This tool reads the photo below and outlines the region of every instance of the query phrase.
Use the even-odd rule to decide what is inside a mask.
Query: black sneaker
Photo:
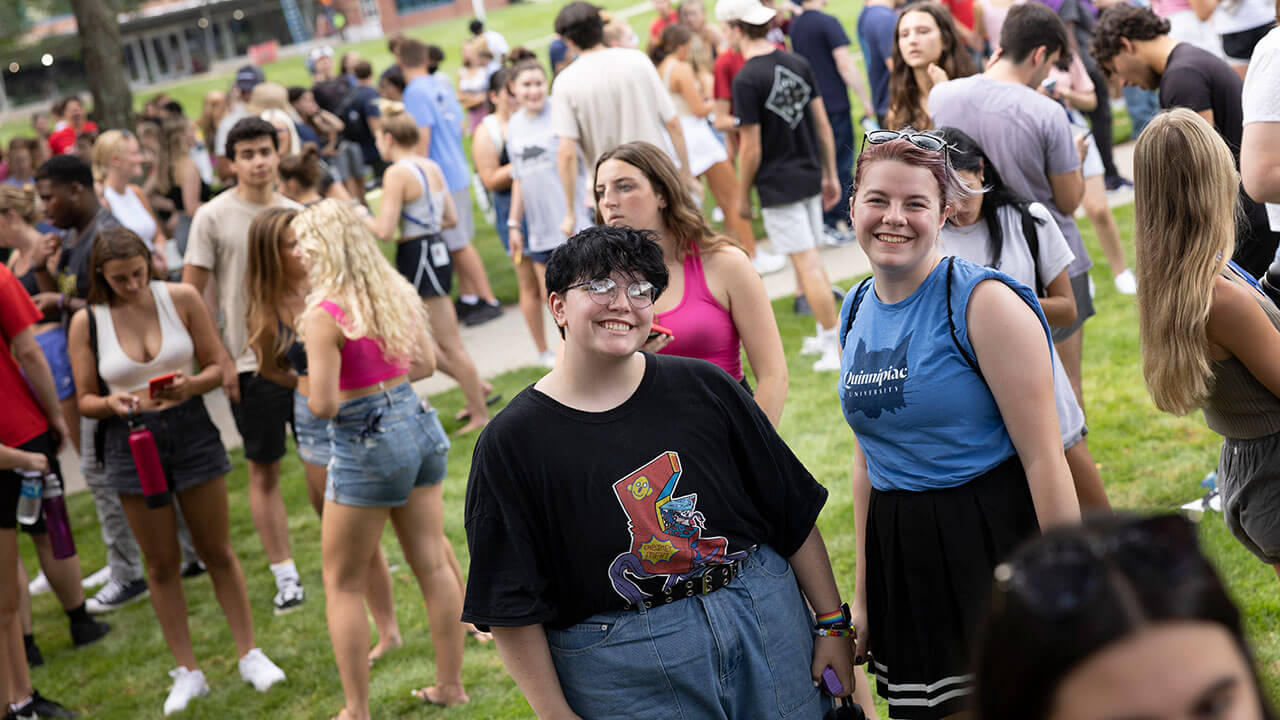
[[[33,640],[28,643],[24,643],[27,663],[29,668],[34,668],[43,666],[45,662],[41,652],[36,644]]]
[[[472,304],[459,303],[458,308],[459,319],[467,326],[477,326],[503,316],[503,311],[500,305],[491,305],[485,302],[480,302]]]
[[[1110,192],[1133,187],[1133,182],[1119,175],[1107,176],[1104,181],[1106,190]]]
[[[180,574],[183,579],[188,579],[197,577],[205,573],[207,570],[205,566],[201,561],[197,560],[183,566]]]
[[[95,620],[70,624],[70,631],[75,648],[80,648],[95,643],[110,632],[111,626],[106,622]]]
[[[42,696],[38,690],[33,689],[31,698],[20,708],[15,711],[16,717],[47,718],[77,718],[78,714],[49,699]],[[24,716],[24,712],[29,714]]]
[[[11,709],[7,711],[2,720],[39,720],[38,716],[33,709],[25,706],[21,713]]]
[[[101,614],[112,611],[131,603],[148,597],[149,591],[146,579],[140,579],[130,582],[122,582],[112,579],[94,596],[86,600],[86,609],[91,614]]]
[[[812,311],[809,303],[807,299],[804,295],[796,295],[793,300],[793,310],[796,315],[806,316],[807,315],[812,315]]]

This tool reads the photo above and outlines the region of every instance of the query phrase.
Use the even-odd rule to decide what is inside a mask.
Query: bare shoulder
[[[994,278],[981,280],[974,288],[967,305],[966,316],[971,335],[1006,338],[1031,328],[1040,333],[1039,322],[1030,306],[1011,288],[1002,281]]]
[[[1221,276],[1215,278],[1207,322],[1207,331],[1210,340],[1225,345],[1230,345],[1233,338],[1245,336],[1270,324],[1254,293],[1241,284],[1232,281]]]

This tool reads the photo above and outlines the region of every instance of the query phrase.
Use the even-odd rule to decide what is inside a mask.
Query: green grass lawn
[[[229,484],[233,540],[246,572],[259,643],[289,674],[288,683],[263,696],[254,692],[237,677],[234,647],[206,577],[187,582],[191,628],[197,654],[214,692],[194,702],[184,718],[327,718],[341,706],[342,694],[328,639],[321,586],[320,526],[306,499],[301,468],[293,454],[287,455],[282,476],[294,554],[311,597],[301,611],[275,618],[269,604],[275,588],[250,518],[246,492],[247,474],[242,456],[236,451]],[[1199,495],[1198,480],[1215,466],[1219,442],[1198,417],[1174,418],[1158,413],[1147,398],[1141,375],[1134,302],[1114,292],[1106,266],[1095,267],[1098,313],[1086,326],[1086,398],[1091,424],[1090,444],[1114,503],[1121,508],[1144,511],[1169,510]],[[116,631],[95,646],[73,651],[57,601],[49,594],[34,599],[35,629],[48,664],[32,673],[36,687],[95,718],[159,717],[173,663],[149,604],[140,603],[108,616]],[[801,337],[811,331],[811,320],[793,316],[788,299],[774,304],[792,372],[790,391],[780,431],[812,473],[833,491],[820,521],[844,593],[851,594],[854,574],[854,538],[848,476],[853,439],[839,412],[832,374],[814,374],[797,352]],[[529,710],[492,648],[469,640],[463,673],[473,702],[451,711],[423,707],[408,692],[434,680],[429,632],[420,594],[390,531],[383,543],[394,569],[396,600],[406,645],[383,659],[372,671],[372,695],[375,717],[529,717]],[[1203,541],[1243,610],[1269,693],[1276,697],[1280,672],[1280,641],[1275,632],[1280,611],[1275,575],[1234,541],[1215,514],[1201,523]],[[465,484],[475,436],[455,440],[445,489],[447,530],[466,568],[467,557],[462,517]],[[89,495],[72,496],[69,504],[86,573],[105,561]],[[493,380],[508,399],[541,375],[539,370],[512,371]],[[463,406],[457,390],[430,398],[445,419]],[[1124,237],[1132,236],[1132,209],[1117,212]],[[1086,222],[1085,238],[1093,256],[1102,256]],[[22,542],[29,569],[35,567],[30,545]]]

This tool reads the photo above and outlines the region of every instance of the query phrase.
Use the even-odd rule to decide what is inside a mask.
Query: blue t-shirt
[[[834,16],[815,10],[807,10],[792,21],[789,32],[793,50],[808,61],[815,77],[827,113],[848,112],[850,106],[847,89],[835,63],[832,53],[837,48],[850,45],[850,41],[839,21]]]
[[[415,78],[407,84],[402,100],[406,110],[415,120],[420,128],[429,128],[431,133],[428,157],[439,165],[444,175],[450,192],[456,192],[468,187],[470,174],[462,143],[462,130],[463,110],[452,87],[448,81],[426,75]]]
[[[871,91],[876,114],[882,117],[887,114],[889,103],[889,71],[885,63],[892,53],[897,15],[893,9],[882,6],[869,6],[862,9],[857,22],[857,33],[871,87]]]
[[[838,391],[844,415],[865,454],[870,481],[877,490],[925,491],[962,485],[988,471],[1016,453],[1004,422],[986,382],[968,363],[977,359],[967,333],[966,310],[973,288],[981,281],[995,278],[1007,284],[1035,310],[1050,344],[1049,331],[1033,292],[1005,274],[957,258],[944,259],[911,296],[895,304],[885,304],[876,297],[874,279],[861,295],[854,322],[844,342]],[[947,268],[953,264],[950,305],[957,339],[953,341],[947,315]],[[841,308],[839,328],[843,331],[858,293],[849,292]]]
[[[557,65],[563,62],[568,52],[568,48],[564,41],[557,37],[551,41],[549,48],[549,58],[551,67],[554,73]]]

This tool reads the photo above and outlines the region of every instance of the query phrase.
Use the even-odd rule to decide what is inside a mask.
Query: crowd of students
[[[308,601],[292,552],[279,472],[291,427],[321,531],[325,611],[348,720],[370,717],[370,665],[403,642],[380,536],[389,520],[427,604],[437,682],[413,693],[429,705],[462,705],[464,640],[491,641],[539,717],[823,717],[829,710],[877,717],[866,665],[893,718],[1200,717],[1270,718],[1236,611],[1184,520],[1115,516],[1086,439],[1082,329],[1095,310],[1076,209],[1092,220],[1120,293],[1137,295],[1145,380],[1158,408],[1181,415],[1199,408],[1224,441],[1218,479],[1228,528],[1280,576],[1277,464],[1280,443],[1280,315],[1265,283],[1280,237],[1280,32],[1254,3],[1039,2],[870,0],[856,23],[865,80],[844,27],[818,0],[778,7],[760,0],[656,2],[646,55],[626,23],[578,0],[559,9],[549,65],[474,21],[456,84],[439,70],[445,51],[407,36],[390,40],[396,62],[375,81],[369,62],[319,47],[305,58],[312,86],[286,88],[246,65],[227,92],[209,92],[196,122],[166,95],[152,98],[135,128],[98,129],[73,97],[33,121],[36,137],[11,140],[0,173],[0,330],[0,391],[14,401],[0,428],[0,696],[13,718],[68,716],[32,687],[26,666],[44,662],[31,631],[28,593],[53,588],[79,647],[112,630],[96,616],[149,596],[176,666],[162,711],[172,715],[211,690],[193,651],[182,579],[207,572],[236,644],[240,676],[263,693],[287,677],[256,643],[245,580],[229,535],[226,451],[201,397],[221,388],[245,445],[251,515],[275,582],[272,611],[285,614]],[[843,599],[816,521],[829,495],[778,435],[791,370],[763,281],[790,260],[797,279],[794,312],[812,314],[816,332],[797,349],[834,374],[844,419],[853,432],[854,595]],[[66,440],[78,451],[108,551],[97,594],[85,598],[78,556],[55,558],[44,523],[29,525],[43,573],[28,587],[14,532],[23,471],[60,475],[56,454]],[[460,328],[502,315],[474,242],[476,218],[492,221],[518,279],[520,311],[547,373],[490,418],[497,396],[478,370]],[[451,441],[434,409],[409,384],[438,370],[456,379],[465,398],[459,434],[480,430],[463,511],[471,561],[465,573],[443,531],[443,490]],[[857,242],[873,272],[846,293],[832,286],[818,248]],[[1132,184],[1113,162],[1111,93],[1121,80],[1137,137]],[[145,498],[129,434],[148,429],[173,502]],[[1107,192],[1134,185],[1136,266],[1129,270]]]

